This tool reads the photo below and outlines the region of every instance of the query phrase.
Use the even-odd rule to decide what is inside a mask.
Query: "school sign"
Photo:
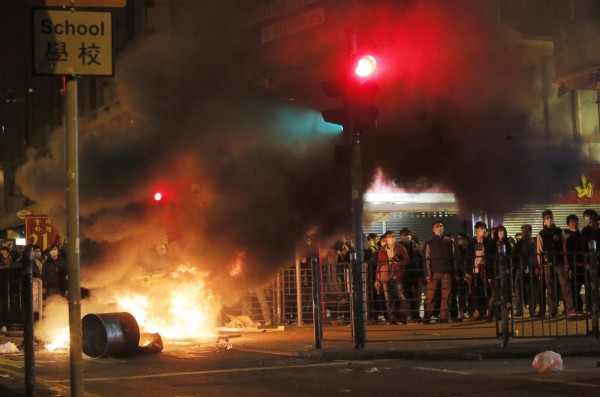
[[[40,75],[70,75],[113,76],[114,72],[112,34],[112,14],[108,12],[101,12],[37,9],[32,9],[33,41],[33,73]]]

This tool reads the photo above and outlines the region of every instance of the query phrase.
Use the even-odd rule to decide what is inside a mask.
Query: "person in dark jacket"
[[[493,238],[489,243],[487,250],[491,260],[487,262],[489,265],[486,272],[490,281],[492,295],[488,303],[487,313],[486,317],[490,321],[495,315],[494,305],[500,305],[503,297],[508,305],[511,305],[512,299],[512,291],[511,287],[512,281],[512,269],[510,265],[512,257],[512,247],[508,239],[506,228],[500,224],[494,228],[496,231]]]
[[[440,323],[447,323],[449,319],[449,305],[453,279],[456,275],[455,262],[455,243],[444,235],[444,226],[442,222],[437,221],[432,224],[432,229],[434,236],[425,243],[424,251],[425,269],[425,274],[427,285],[424,323],[429,323],[435,306],[435,297],[436,289],[441,285]]]
[[[421,320],[420,311],[422,297],[422,293],[424,285],[424,274],[421,251],[420,251],[417,243],[412,238],[412,234],[411,230],[407,228],[402,228],[399,233],[400,237],[400,243],[407,251],[410,259],[407,265],[405,279],[408,304],[410,312],[410,317],[417,322]]]
[[[402,244],[396,242],[394,231],[387,231],[385,235],[386,239],[386,246],[381,248],[378,252],[378,260],[376,272],[376,280],[374,284],[375,289],[383,288],[388,317],[388,322],[392,323],[413,321],[408,312],[408,304],[406,298],[405,269],[410,257]],[[397,315],[396,306],[398,306],[399,312]]]
[[[597,212],[592,209],[586,209],[583,213],[585,225],[581,231],[581,251],[588,253],[590,250],[590,242],[594,242],[596,249],[600,248],[600,226]],[[591,287],[586,284],[585,304],[586,302],[586,312],[591,312]],[[586,269],[588,284],[590,279],[590,267],[589,262],[586,265]]]
[[[574,310],[572,294],[566,279],[569,265],[564,262],[564,247],[565,233],[554,224],[554,219],[552,211],[546,210],[542,213],[543,221],[543,229],[538,233],[537,240],[537,250],[536,248],[539,269],[543,272],[546,284],[548,299],[548,308],[550,317],[557,317],[558,298],[555,287],[555,282],[557,282],[565,300],[565,305],[567,316],[576,316],[576,311]]]
[[[487,251],[490,240],[486,237],[487,225],[480,221],[475,224],[475,236],[468,241],[467,248],[467,257],[469,262],[466,269],[467,273],[465,278],[468,285],[469,297],[469,303],[472,307],[472,311],[468,320],[473,321],[479,320],[485,316],[491,294],[486,274]]]
[[[536,267],[536,242],[532,235],[532,226],[524,223],[521,227],[522,238],[517,241],[515,245],[513,263],[514,274],[515,304],[515,317],[521,317],[523,314],[523,306],[528,307],[530,317],[542,317],[545,313],[545,289],[543,280],[538,273],[537,277],[533,272]],[[535,309],[539,306],[539,310]]]
[[[67,265],[65,259],[59,255],[59,248],[55,245],[51,245],[48,250],[48,257],[44,262],[42,266],[42,275],[44,299],[52,295],[66,296],[67,292]]]
[[[578,314],[582,314],[584,301],[581,297],[582,288],[585,282],[585,268],[584,259],[581,250],[581,233],[578,228],[579,222],[578,216],[574,214],[569,214],[566,219],[567,230],[565,228],[565,233],[564,250],[566,254],[566,265],[568,268],[568,279],[571,290],[573,294],[574,306]]]

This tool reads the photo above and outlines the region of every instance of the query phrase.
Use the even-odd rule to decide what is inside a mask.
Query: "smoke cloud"
[[[82,284],[98,289],[139,272],[153,245],[165,240],[165,230],[181,238],[177,253],[182,260],[203,268],[226,295],[233,287],[239,291],[270,279],[278,269],[293,262],[296,244],[309,229],[317,228],[323,237],[351,230],[349,168],[334,164],[334,148],[348,138],[328,135],[318,112],[325,102],[318,83],[339,64],[333,43],[344,43],[344,28],[361,26],[361,47],[376,48],[383,68],[379,94],[380,124],[377,132],[363,137],[364,186],[369,186],[379,167],[387,178],[408,182],[424,176],[453,190],[466,211],[477,210],[500,211],[557,194],[565,177],[571,177],[578,159],[577,152],[567,147],[535,146],[529,141],[543,133],[532,114],[540,105],[531,93],[540,91],[540,82],[533,78],[536,62],[511,31],[501,30],[478,1],[356,2],[363,5],[326,14],[328,24],[317,29],[320,39],[318,43],[298,33],[256,55],[237,40],[245,31],[236,28],[226,37],[222,26],[230,20],[239,2],[225,1],[216,6],[182,12],[181,26],[196,28],[149,36],[120,52],[115,70],[120,107],[127,113],[122,123],[80,131],[80,204],[82,244]],[[28,197],[45,205],[64,221],[64,135],[57,130],[44,154],[32,150],[17,176],[20,189]],[[318,58],[310,72],[299,67],[299,77],[284,79],[268,95],[248,83],[249,66],[274,60],[281,65],[301,57],[303,49],[331,54]],[[238,251],[246,252],[242,277],[233,281],[227,275]],[[166,205],[153,205],[150,195],[158,187],[166,190]],[[297,102],[282,102],[280,98],[298,98]]]

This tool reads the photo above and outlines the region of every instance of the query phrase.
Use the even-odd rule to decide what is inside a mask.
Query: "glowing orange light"
[[[355,71],[356,74],[361,77],[369,77],[375,72],[377,64],[376,59],[370,55],[366,55],[359,58]]]

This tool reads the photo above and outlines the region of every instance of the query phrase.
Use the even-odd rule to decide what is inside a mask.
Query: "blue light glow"
[[[274,120],[278,130],[285,137],[289,139],[304,139],[312,137],[327,135],[337,135],[343,132],[342,126],[325,122],[322,117],[321,113],[311,109],[287,107],[277,109],[274,113]]]

